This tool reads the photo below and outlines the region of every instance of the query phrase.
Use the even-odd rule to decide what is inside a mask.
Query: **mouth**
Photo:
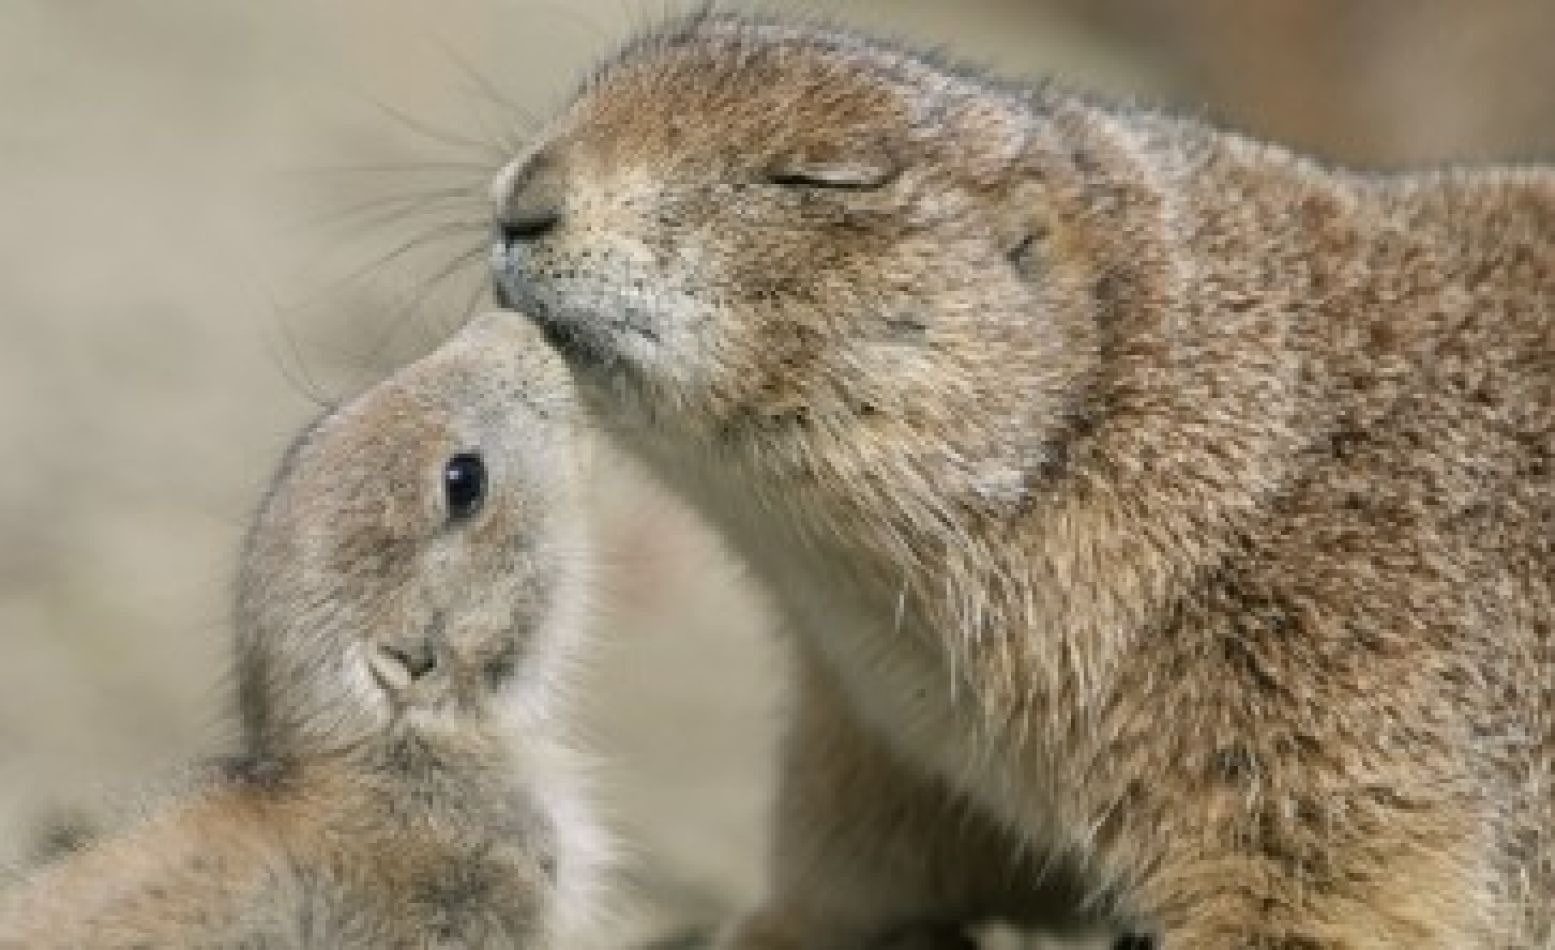
[[[575,319],[563,319],[547,294],[542,293],[532,282],[518,275],[515,261],[511,260],[503,242],[497,242],[492,255],[493,296],[501,307],[520,313],[538,326],[548,343],[570,360],[594,362],[601,356],[595,341],[581,329],[588,322]]]
[[[500,306],[523,314],[537,325],[548,342],[571,361],[593,366],[620,367],[636,348],[660,346],[661,337],[646,313],[629,302],[611,303],[569,299],[570,295],[557,286],[537,283],[517,274],[510,263],[500,261],[494,270],[493,293]]]
[[[570,322],[557,319],[552,308],[542,305],[533,294],[516,294],[510,288],[510,282],[498,274],[493,280],[493,296],[500,307],[517,312],[536,324],[549,344],[568,357],[587,356],[583,338],[574,329]]]

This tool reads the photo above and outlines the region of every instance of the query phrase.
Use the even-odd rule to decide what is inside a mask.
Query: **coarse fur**
[[[724,531],[767,583],[793,634],[799,702],[777,809],[771,895],[726,937],[728,948],[844,950],[901,938],[961,947],[961,925],[991,916],[1051,927],[1072,888],[1082,915],[1158,937],[1163,948],[1529,948],[1555,945],[1552,621],[1555,605],[1555,171],[1537,168],[1376,177],[1334,170],[1203,124],[1043,87],[1026,91],[855,35],[809,27],[701,17],[636,42],[596,72],[532,147],[496,179],[498,291],[537,320],[574,367],[595,416]]]
[[[245,548],[238,605],[237,674],[244,748],[184,801],[130,831],[48,867],[0,908],[0,948],[107,948],[575,948],[589,937],[604,839],[591,819],[564,728],[565,683],[580,643],[589,558],[580,494],[580,411],[566,370],[533,331],[505,316],[477,320],[441,348],[323,418],[295,444],[264,502]],[[444,466],[459,454],[479,454],[488,480],[479,509],[464,515],[445,505]]]

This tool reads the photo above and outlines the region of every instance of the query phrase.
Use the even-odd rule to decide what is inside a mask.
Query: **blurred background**
[[[320,403],[351,392],[434,344],[483,300],[484,179],[598,56],[677,8],[663,0],[5,0],[0,6],[0,665],[0,867],[18,869],[133,812],[181,762],[226,743],[228,604],[237,540],[281,449]],[[1543,0],[862,0],[772,3],[764,12],[828,18],[951,52],[1010,76],[1056,76],[1074,85],[1181,108],[1340,162],[1378,168],[1555,157],[1555,2]],[[634,853],[630,874],[644,902],[623,942],[644,945],[715,918],[757,893],[772,745],[781,721],[783,667],[778,638],[741,569],[693,519],[615,456],[603,457],[596,486],[609,565],[599,608],[600,645],[585,686],[586,735],[603,756],[601,785]]]

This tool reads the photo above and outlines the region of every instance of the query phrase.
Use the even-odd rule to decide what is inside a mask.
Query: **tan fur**
[[[538,343],[538,334],[507,317],[479,319],[444,347],[322,419],[293,448],[263,506],[246,547],[239,600],[238,661],[244,749],[183,802],[127,833],[49,867],[0,909],[0,947],[52,948],[229,947],[265,948],[578,947],[584,936],[600,840],[583,809],[559,724],[566,667],[577,646],[587,554],[579,501],[578,411],[565,368]],[[484,504],[466,520],[452,519],[444,503],[443,466],[453,454],[479,452],[488,471]]]
[[[1045,868],[1074,876],[1092,914],[1158,936],[1166,948],[1525,948],[1552,945],[1552,619],[1555,602],[1555,172],[1537,169],[1375,178],[1322,169],[1282,151],[1200,125],[1051,89],[1022,90],[844,33],[704,18],[636,43],[598,71],[537,143],[498,178],[497,284],[569,357],[598,416],[722,529],[768,583],[794,633],[801,692],[777,819],[772,896],[727,941],[736,948],[859,948],[903,934],[957,947],[956,926],[988,916],[1047,923]]]

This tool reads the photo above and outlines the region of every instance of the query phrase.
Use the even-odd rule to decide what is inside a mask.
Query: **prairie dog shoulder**
[[[587,938],[604,841],[592,821],[564,728],[568,667],[582,640],[589,565],[586,520],[577,496],[582,474],[576,403],[566,370],[511,313],[479,318],[441,348],[325,416],[295,443],[267,495],[245,547],[240,583],[236,666],[244,747],[185,800],[130,831],[46,869],[0,910],[0,946],[96,948],[126,946],[405,947],[452,941],[465,946],[572,947]]]

